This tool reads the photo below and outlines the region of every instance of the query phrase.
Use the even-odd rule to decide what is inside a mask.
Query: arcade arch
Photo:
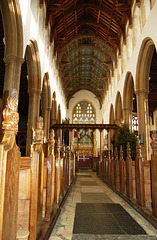
[[[0,8],[4,31],[4,40],[3,38],[4,43],[5,43],[3,47],[5,48],[4,55],[2,58],[5,64],[4,84],[3,85],[1,91],[3,92],[2,99],[2,111],[5,106],[6,106],[6,102],[9,92],[12,88],[16,88],[18,94],[19,92],[20,80],[21,66],[24,60],[23,57],[23,38],[22,21],[20,8],[19,3],[18,1],[11,1],[7,0],[5,1],[0,1]],[[2,120],[2,112],[1,110],[0,116],[1,122]],[[2,137],[2,130],[1,132],[1,139]]]
[[[54,91],[53,93],[52,100],[51,115],[50,120],[51,118],[51,126],[57,123],[57,105],[56,96],[56,92]]]
[[[129,126],[130,130],[132,129],[132,118],[133,104],[134,88],[134,83],[132,74],[129,71],[126,76],[123,92],[123,119],[125,123]]]
[[[35,40],[31,39],[28,44],[26,50],[26,56],[28,75],[28,83],[29,103],[28,120],[27,135],[26,154],[27,155],[31,154],[30,153],[30,149],[32,136],[32,129],[35,129],[36,125],[36,119],[39,115],[40,102],[41,88],[41,78],[40,61],[39,56],[37,43]]]
[[[51,98],[50,85],[49,76],[48,72],[44,74],[43,84],[42,89],[42,96],[41,100],[42,104],[42,114],[44,126],[44,134],[45,142],[49,137],[50,120],[50,112]]]
[[[22,64],[20,81],[19,100],[18,106],[19,118],[19,124],[17,136],[17,144],[20,149],[21,155],[24,156],[26,155],[26,148],[27,132],[28,114],[29,101],[28,88],[28,80],[27,63],[26,58],[25,56],[25,60],[23,64]]]
[[[17,92],[19,93],[20,80],[21,66],[24,60],[23,57],[23,38],[22,21],[20,7],[18,1],[11,1],[7,0],[5,1],[1,1],[0,4],[1,11],[4,28],[5,38],[5,54],[4,58],[5,66],[5,75],[3,91],[3,101],[6,101],[6,99],[8,95],[9,90],[11,90],[11,88],[16,88]]]
[[[149,137],[150,135],[149,110],[148,103],[149,83],[150,69],[153,55],[155,47],[154,43],[151,38],[147,38],[143,40],[140,50],[138,58],[136,74],[136,87],[137,107],[137,111],[139,126],[139,136],[141,140],[141,144],[143,156],[144,159],[150,159],[150,141]]]
[[[121,95],[119,91],[118,91],[116,96],[115,109],[115,123],[120,126],[121,126],[123,118],[121,117],[123,117],[122,112],[122,104]]]

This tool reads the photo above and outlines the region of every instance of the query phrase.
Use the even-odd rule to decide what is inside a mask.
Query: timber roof
[[[61,79],[64,89],[65,96],[68,103],[74,93],[82,89],[86,89],[94,93],[99,100],[101,105],[109,84],[113,58],[116,54],[118,49],[120,53],[120,44],[122,37],[125,44],[126,38],[126,23],[132,24],[131,8],[134,0],[45,0],[46,8],[46,24],[50,23],[51,31],[51,41],[54,41],[54,51],[57,52],[59,68],[61,75]],[[42,4],[44,0],[41,1]]]

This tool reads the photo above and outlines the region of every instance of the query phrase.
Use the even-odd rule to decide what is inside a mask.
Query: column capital
[[[146,89],[139,89],[134,92],[136,93],[134,94],[139,95],[143,93],[144,94],[148,94],[149,91]]]
[[[12,62],[17,62],[21,64],[23,64],[23,63],[25,60],[21,57],[19,57],[15,55],[8,55],[3,59],[6,65],[7,64],[8,64]]]
[[[31,95],[34,94],[39,94],[40,95],[41,94],[41,90],[40,89],[32,88],[27,92]]]
[[[51,109],[51,107],[46,107],[45,110],[50,111]]]
[[[128,106],[129,107],[125,107],[121,110],[125,111],[129,110],[132,111],[132,107]]]

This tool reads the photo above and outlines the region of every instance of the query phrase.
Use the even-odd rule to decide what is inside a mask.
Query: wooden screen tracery
[[[73,114],[73,123],[76,124],[95,124],[95,119],[96,113],[95,115],[95,110],[92,104],[86,101],[81,101],[74,107]],[[74,130],[73,137],[74,135],[74,145],[78,144],[79,143],[83,146],[88,146],[86,145],[92,146],[93,142],[93,131],[89,129],[89,130],[80,129],[80,131]]]

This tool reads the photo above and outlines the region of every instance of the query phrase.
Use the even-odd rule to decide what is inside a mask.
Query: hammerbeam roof
[[[51,30],[51,37],[50,41],[54,42],[54,52],[57,53],[58,63],[61,80],[63,84],[66,98],[68,104],[69,100],[72,98],[73,94],[81,89],[85,89],[94,93],[99,100],[101,104],[107,91],[113,64],[113,59],[115,59],[117,50],[120,50],[120,43],[122,37],[124,45],[126,40],[126,23],[132,24],[132,16],[131,9],[133,2],[133,0],[40,0],[42,5],[44,1],[45,1],[46,7],[46,25],[50,24]],[[135,0],[139,4],[140,0]]]

